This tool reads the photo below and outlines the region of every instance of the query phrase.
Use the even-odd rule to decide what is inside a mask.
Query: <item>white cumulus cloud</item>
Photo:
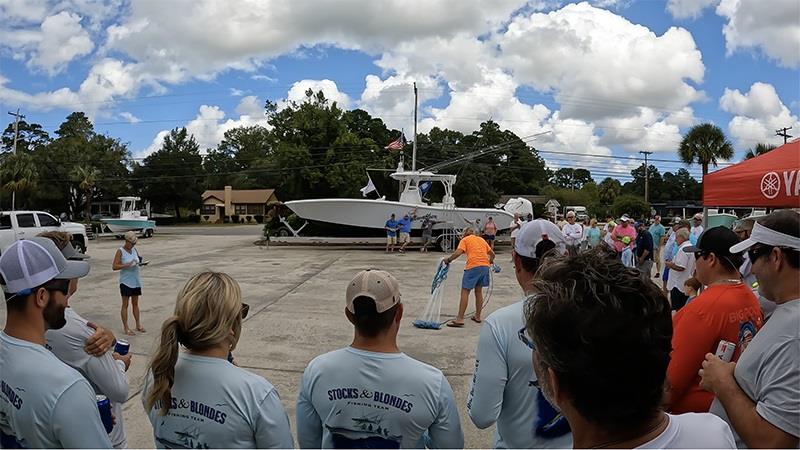
[[[791,127],[795,130],[800,130],[800,121],[796,115],[791,114],[790,110],[784,105],[773,86],[767,83],[756,82],[751,86],[749,91],[743,94],[737,89],[733,90],[726,88],[719,102],[721,109],[734,115],[728,125],[729,132],[736,139],[737,147],[741,149],[754,147],[759,142],[769,143],[777,145],[782,144],[783,140],[775,134],[777,129],[785,127]]]
[[[698,83],[703,81],[704,69],[701,54],[689,32],[681,28],[670,28],[660,37],[644,26],[633,24],[623,17],[585,3],[568,5],[557,11],[519,16],[513,19],[505,32],[494,39],[502,52],[500,58],[505,67],[511,68],[518,83],[531,85],[540,92],[552,92],[561,106],[561,117],[595,120],[608,117],[628,117],[642,106],[654,109],[679,110],[692,102],[702,99],[704,95],[689,82]]]
[[[676,19],[696,19],[702,14],[703,10],[718,3],[720,0],[667,0],[666,10]]]
[[[62,11],[56,14],[45,17],[38,28],[32,27],[14,29],[3,27],[7,24],[0,24],[0,47],[4,47],[13,54],[16,59],[25,60],[27,66],[32,69],[41,70],[52,76],[64,70],[68,64],[76,58],[90,54],[94,48],[94,44],[89,34],[81,24],[82,17],[77,14],[66,11]]]
[[[133,124],[141,122],[141,120],[130,112],[122,112],[118,114],[121,118]]]
[[[727,18],[728,22],[723,29],[725,37],[727,50],[729,54],[741,49],[761,50],[766,56],[776,61],[782,66],[792,68],[800,67],[800,1],[794,0],[771,0],[767,2],[760,0],[722,0],[717,8],[717,14]]]

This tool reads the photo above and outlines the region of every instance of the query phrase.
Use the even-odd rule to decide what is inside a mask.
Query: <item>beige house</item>
[[[235,190],[230,186],[225,186],[224,190],[207,190],[202,195],[203,204],[200,210],[201,219],[205,222],[222,222],[226,216],[230,217],[237,216],[238,222],[256,222],[256,216],[265,216],[273,205],[281,204],[275,195],[275,189]]]

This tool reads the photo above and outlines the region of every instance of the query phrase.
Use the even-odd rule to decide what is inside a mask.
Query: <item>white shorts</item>
[[[410,233],[402,232],[400,232],[399,235],[399,243],[409,243],[410,241]]]

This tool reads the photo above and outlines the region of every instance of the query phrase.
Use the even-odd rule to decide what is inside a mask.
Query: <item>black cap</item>
[[[695,245],[684,248],[684,252],[689,253],[713,253],[720,257],[724,256],[729,257],[733,255],[730,251],[731,247],[739,242],[738,236],[729,228],[722,226],[717,226],[706,230],[700,235]]]

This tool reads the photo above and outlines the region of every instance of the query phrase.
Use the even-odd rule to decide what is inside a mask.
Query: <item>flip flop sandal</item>
[[[459,328],[464,327],[465,324],[452,321],[446,323],[446,326],[450,327]]]

